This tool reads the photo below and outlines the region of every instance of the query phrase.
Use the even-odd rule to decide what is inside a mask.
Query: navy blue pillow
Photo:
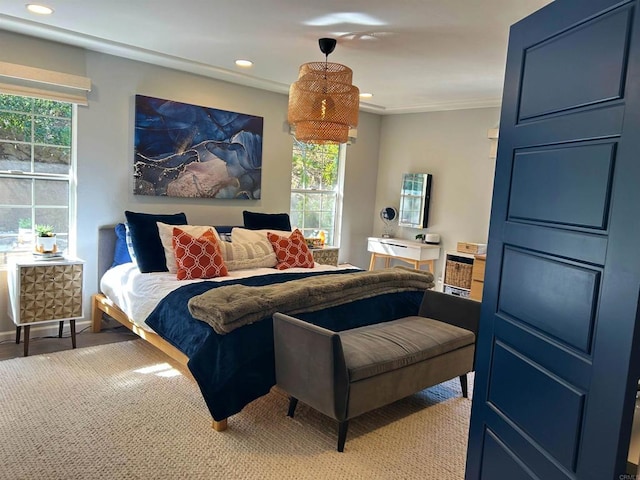
[[[251,212],[245,210],[243,212],[244,228],[254,230],[270,229],[284,231],[291,231],[291,227],[289,215],[288,213],[267,214],[263,213]]]
[[[120,223],[115,226],[116,239],[113,263],[112,262],[111,268],[121,264],[128,263],[132,261],[129,253],[126,241],[126,229],[124,223]]]
[[[168,271],[166,265],[166,259],[163,246],[161,242],[156,222],[160,222],[172,225],[183,225],[187,224],[187,219],[185,213],[169,214],[150,214],[125,211],[125,213],[138,268],[142,273],[159,272],[163,272]]]

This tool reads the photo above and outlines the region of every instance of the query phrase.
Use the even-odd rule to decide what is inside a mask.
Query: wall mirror
[[[384,231],[382,237],[389,238],[393,236],[393,229],[392,224],[397,218],[398,214],[397,210],[393,207],[384,207],[380,212],[380,217],[385,224]]]
[[[432,178],[432,174],[412,173],[405,173],[403,176],[400,200],[399,226],[403,226],[417,228],[426,228],[428,225],[428,218]]]

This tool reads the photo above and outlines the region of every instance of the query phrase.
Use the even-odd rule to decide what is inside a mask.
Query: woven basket
[[[472,269],[472,265],[470,264],[459,262],[451,260],[447,260],[446,264],[445,283],[451,285],[467,289],[471,289]]]

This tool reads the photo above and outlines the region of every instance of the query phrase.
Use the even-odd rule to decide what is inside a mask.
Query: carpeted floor
[[[210,428],[210,417],[196,383],[170,366],[165,356],[140,339],[0,362],[0,479],[48,480],[57,479],[399,479],[439,480],[463,478],[471,400],[462,398],[457,379],[351,420],[344,453],[336,452],[336,423],[302,404],[298,405],[294,420],[286,416],[288,399],[276,390],[254,402],[229,420],[229,429],[219,434]]]

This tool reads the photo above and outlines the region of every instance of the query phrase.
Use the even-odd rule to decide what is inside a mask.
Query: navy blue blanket
[[[275,375],[272,318],[267,318],[252,324],[243,326],[225,335],[219,335],[207,324],[192,317],[188,309],[188,299],[211,289],[233,284],[260,286],[317,275],[341,273],[350,274],[360,270],[346,269],[295,274],[274,274],[227,281],[222,283],[214,282],[203,282],[185,285],[168,294],[147,318],[146,323],[159,335],[181,351],[189,358],[188,366],[199,386],[214,420],[219,421],[239,412],[250,402],[267,393],[275,383]],[[335,331],[340,331],[417,314],[424,292],[420,291],[411,291],[386,294],[341,305],[320,311],[296,314],[296,317]]]

